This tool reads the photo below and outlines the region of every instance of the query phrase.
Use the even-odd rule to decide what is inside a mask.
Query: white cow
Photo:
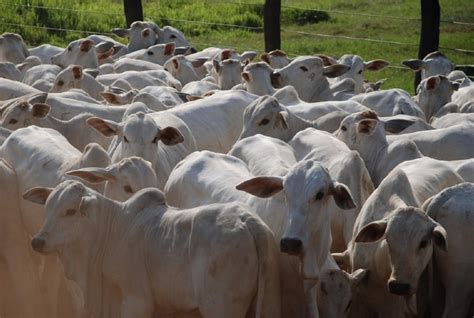
[[[228,90],[242,82],[241,74],[244,66],[239,60],[235,59],[226,59],[219,62],[216,60],[213,61],[214,70],[216,71],[217,75],[217,83],[220,89],[224,90]]]
[[[424,203],[423,208],[427,214],[431,218],[446,230],[448,241],[447,251],[436,247],[440,246],[435,239],[436,246],[433,249],[434,262],[436,263],[437,273],[433,273],[441,283],[445,290],[443,318],[454,317],[467,317],[474,300],[473,296],[474,284],[472,277],[466,274],[474,265],[474,259],[471,254],[464,251],[474,249],[474,242],[472,238],[469,234],[474,222],[473,210],[474,183],[463,183],[446,189],[429,199]],[[438,307],[444,300],[434,298],[432,302],[433,312],[441,312],[441,308]],[[435,284],[436,288],[442,288]]]
[[[364,86],[364,71],[378,71],[386,68],[390,63],[382,59],[377,59],[366,62],[358,55],[348,54],[344,55],[336,61],[329,59],[325,60],[325,65],[340,64],[350,66],[350,69],[345,73],[340,76],[336,77],[333,82],[338,82],[343,80],[347,78],[354,80],[355,84],[354,92],[358,93],[362,93],[366,92],[366,88]],[[317,56],[322,57],[321,54]],[[327,60],[330,63],[326,63]]]
[[[282,68],[289,64],[293,60],[289,58],[287,53],[279,49],[263,53],[260,55],[260,59],[270,65],[273,69],[277,69]]]
[[[241,74],[243,81],[244,86],[247,91],[253,94],[260,95],[273,95],[276,91],[271,82],[271,76],[274,70],[267,63],[261,62],[251,63],[245,66]]]
[[[140,71],[159,70],[163,70],[164,68],[162,65],[147,61],[135,59],[127,57],[124,57],[116,61],[112,65],[114,73],[122,73],[128,71]]]
[[[175,167],[165,187],[166,201],[172,205],[185,208],[216,202],[227,202],[238,201],[247,203],[260,216],[273,232],[282,252],[291,255],[298,256],[297,260],[281,253],[280,263],[282,267],[282,296],[285,301],[282,309],[285,316],[300,317],[307,311],[318,314],[314,287],[321,271],[328,259],[328,254],[331,243],[331,234],[329,228],[330,216],[327,207],[332,197],[341,208],[349,209],[355,207],[348,187],[333,180],[326,169],[319,162],[309,159],[296,163],[288,162],[274,158],[280,165],[273,172],[287,173],[283,176],[271,175],[254,177],[244,162],[232,156],[205,151],[193,153]],[[274,165],[268,165],[268,171],[273,169]],[[274,196],[272,199],[265,199]]]
[[[141,49],[127,54],[122,57],[134,58],[134,59],[146,61],[162,65],[170,58],[174,55],[176,44],[173,42],[169,43],[163,44],[157,44],[149,47],[145,49]]]
[[[11,172],[10,185],[11,190],[0,192],[1,207],[7,207],[8,213],[21,216],[21,225],[2,223],[2,228],[14,226],[15,230],[31,236],[39,230],[44,216],[43,209],[24,200],[20,197],[13,197],[9,196],[14,189],[20,194],[30,188],[37,186],[55,186],[65,178],[64,173],[68,170],[91,166],[105,167],[110,163],[110,159],[106,152],[97,144],[90,144],[82,153],[71,145],[61,134],[51,129],[32,126],[13,131],[0,148],[0,157],[6,161]],[[35,270],[34,279],[24,288],[31,288],[34,295],[32,299],[37,299],[42,307],[32,309],[37,311],[35,316],[56,317],[73,316],[73,305],[78,305],[79,299],[72,300],[73,296],[69,287],[66,288],[62,270],[55,257],[39,258],[31,254],[29,245],[16,246],[17,251],[3,250],[2,258],[8,262],[7,268],[13,268],[20,265]],[[21,273],[16,273],[21,276],[10,276],[15,285],[24,280]],[[40,270],[41,266],[47,266],[47,269]],[[23,274],[28,276],[28,271]],[[17,286],[18,290],[23,286]],[[24,303],[24,299],[19,303]]]
[[[89,129],[86,120],[94,116],[92,114],[84,113],[78,115],[67,121],[60,120],[48,115],[50,109],[50,105],[37,103],[32,105],[26,101],[14,104],[2,113],[0,121],[0,126],[12,130],[16,130],[20,128],[35,125],[41,127],[54,129],[62,134],[69,142],[69,143],[82,152],[88,144],[92,142],[97,143],[106,149],[111,142],[111,138],[106,137],[94,130]]]
[[[438,128],[446,128],[451,127],[455,125],[461,125],[459,124],[466,125],[470,125],[474,124],[474,113],[449,113],[445,115],[438,118],[434,117],[431,123],[433,127]]]
[[[52,87],[56,77],[61,71],[60,67],[56,65],[46,64],[40,64],[42,65],[35,66],[29,69],[25,72],[23,77],[22,82],[40,90],[44,92],[48,92]]]
[[[415,312],[415,295],[418,285],[418,279],[431,255],[433,244],[445,249],[446,234],[444,230],[433,222],[428,220],[424,213],[418,209],[426,199],[448,187],[463,182],[462,178],[445,163],[426,157],[401,163],[386,177],[365,203],[356,221],[354,229],[354,239],[349,249],[351,267],[353,271],[360,268],[367,269],[370,274],[365,284],[360,285],[353,302],[358,308],[352,308],[362,317],[366,317],[376,314],[382,317],[403,317],[408,314]]]
[[[426,55],[422,60],[416,59],[406,60],[401,63],[415,71],[421,71],[421,80],[425,79],[431,76],[438,75],[447,75],[454,70],[454,65],[445,55],[438,51],[436,51]]]
[[[182,86],[192,81],[197,81],[203,79],[207,74],[207,70],[204,66],[206,59],[201,59],[193,60],[187,56],[181,55],[176,55],[166,61],[163,66],[171,75],[181,82]]]
[[[126,29],[120,28],[116,28],[112,29],[112,33],[120,37],[128,38],[128,42],[127,47],[121,48],[117,53],[116,51],[115,57],[121,56],[141,49],[145,49],[153,45],[157,44],[158,40],[158,27],[155,23],[151,22],[143,21],[134,21],[130,26],[130,28]]]
[[[157,113],[158,116],[154,116],[141,112],[129,116],[121,123],[96,117],[88,118],[87,123],[105,136],[116,136],[115,146],[109,152],[113,162],[117,162],[124,158],[132,156],[139,156],[151,162],[158,178],[158,188],[162,189],[175,165],[189,154],[197,149],[194,137],[186,124],[176,116],[163,112]]]
[[[19,82],[3,78],[0,78],[0,101],[4,101],[22,96],[34,94],[41,93],[41,91],[30,86]]]
[[[138,89],[144,88],[148,86],[168,86],[173,87],[180,91],[181,87],[181,83],[176,79],[168,72],[163,70],[154,70],[150,71],[144,71],[140,72],[136,71],[128,71],[118,74],[108,74],[100,75],[95,78],[104,85],[110,86],[114,85],[114,82],[121,80],[129,83],[130,87]]]
[[[314,102],[332,100],[345,100],[354,95],[354,82],[349,80],[352,84],[347,87],[342,86],[346,84],[347,80],[336,87],[331,88],[327,78],[331,78],[339,76],[347,72],[350,68],[349,66],[338,64],[328,66],[324,66],[323,60],[319,57],[311,56],[301,56],[294,59],[291,63],[284,67],[273,72],[271,79],[273,86],[279,88],[288,85],[294,86],[302,100],[309,102]]]
[[[16,81],[21,81],[23,76],[21,72],[16,65],[10,62],[0,62],[0,77],[3,78]]]
[[[66,175],[74,176],[84,180],[92,184],[105,183],[104,195],[110,199],[122,202],[128,199],[137,192],[145,188],[156,188],[158,183],[156,175],[151,163],[139,157],[129,157],[123,159],[116,163],[112,164],[105,168],[97,167],[90,167],[68,171]]]
[[[0,37],[0,62],[11,62],[15,64],[22,63],[30,54],[24,42],[22,37],[18,34],[14,33],[3,33]]]
[[[93,41],[88,39],[80,39],[71,42],[62,52],[51,57],[51,63],[60,66],[62,69],[72,64],[84,66],[82,67],[87,68],[98,68],[99,63],[95,46]]]
[[[181,210],[167,206],[163,193],[155,189],[144,189],[122,204],[111,200],[75,181],[65,181],[54,189],[35,188],[23,195],[31,201],[46,205],[47,216],[42,228],[31,241],[35,250],[42,253],[58,252],[68,278],[79,283],[84,293],[86,313],[94,317],[152,317],[157,314],[162,315],[197,312],[206,317],[244,317],[251,313],[257,317],[280,317],[278,266],[276,262],[277,253],[270,230],[243,205],[235,203],[211,205],[188,210]]]

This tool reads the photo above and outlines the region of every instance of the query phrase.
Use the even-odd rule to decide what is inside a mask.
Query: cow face
[[[201,67],[205,63],[206,59],[200,59],[191,61],[187,59],[184,55],[176,55],[170,59],[165,62],[164,66],[165,70],[166,70],[184,85],[192,81],[196,81],[200,79],[197,72],[197,68]]]
[[[104,194],[109,198],[118,201],[125,201],[138,191],[144,188],[157,186],[157,177],[151,163],[139,157],[129,157],[122,160],[105,168],[91,167],[67,172],[67,175],[75,176],[91,183],[98,183],[107,182]]]
[[[346,78],[350,78],[354,80],[355,84],[355,88],[354,89],[356,93],[361,93],[365,91],[363,86],[364,82],[364,74],[366,70],[376,71],[381,70],[388,66],[389,62],[380,59],[376,60],[372,60],[368,62],[364,62],[364,61],[360,56],[356,55],[343,55],[338,61],[338,63],[349,66],[351,68],[346,72],[335,80],[340,81]]]
[[[432,256],[433,250],[433,245],[445,251],[447,247],[447,235],[444,228],[428,216],[421,209],[410,207],[396,209],[389,217],[384,219],[370,223],[363,227],[356,236],[355,242],[361,242],[366,243],[375,242],[383,238],[386,240],[390,257],[391,271],[391,275],[388,281],[388,290],[393,294],[406,296],[415,294],[417,290],[419,278],[426,267]]]
[[[81,83],[84,76],[83,74],[83,70],[82,66],[78,65],[71,65],[64,69],[57,75],[53,85],[50,90],[50,92],[62,92],[67,91],[74,88],[81,88]]]
[[[283,190],[287,202],[288,212],[285,231],[280,242],[281,251],[290,255],[299,256],[302,260],[302,275],[307,279],[317,279],[318,272],[326,259],[330,243],[330,216],[327,208],[329,200],[333,197],[339,207],[343,209],[353,209],[355,205],[349,189],[344,185],[332,180],[327,170],[318,162],[311,160],[302,160],[292,167],[284,178],[278,177],[258,177],[245,181],[235,188],[260,197],[270,197]]]
[[[275,88],[280,88],[287,85],[291,85],[294,86],[302,100],[308,101],[312,101],[313,95],[321,89],[318,87],[323,87],[327,88],[329,84],[326,77],[336,77],[341,75],[348,71],[350,67],[345,65],[337,64],[326,66],[325,67],[322,59],[318,57],[307,56],[303,56],[294,59],[291,63],[281,69],[275,70],[272,75],[272,83]]]
[[[244,84],[248,92],[258,95],[269,95],[273,94],[274,90],[272,86],[271,78],[273,70],[269,65],[263,62],[256,63],[251,63],[244,67],[243,71],[241,74]]]
[[[25,127],[38,123],[38,120],[44,118],[49,114],[50,106],[45,104],[39,103],[31,105],[28,101],[21,101],[11,105],[3,112],[2,117],[0,121],[0,126],[6,128],[10,130],[15,130],[20,128]]]
[[[158,160],[157,156],[158,152],[158,141],[170,146],[183,142],[184,138],[180,132],[175,127],[168,127],[162,128],[158,127],[155,121],[149,116],[142,112],[138,112],[129,116],[125,121],[119,124],[112,121],[106,120],[100,118],[94,117],[88,119],[87,123],[106,136],[117,136],[118,140],[118,145],[113,155],[112,160],[116,162],[126,157],[137,156],[141,157],[155,164]]]
[[[287,121],[288,114],[285,107],[279,104],[278,100],[276,98],[269,96],[264,96],[259,98],[249,105],[246,108],[244,112],[244,122],[243,129],[239,138],[239,140],[253,135],[260,134],[288,141],[290,139],[286,137],[288,129],[288,119]]]
[[[233,59],[226,59],[225,61],[219,62],[215,60],[213,62],[214,69],[216,70],[218,83],[219,87],[224,90],[227,90],[241,83],[241,74],[243,67],[239,60]]]
[[[317,296],[318,310],[321,317],[329,317],[340,318],[349,317],[349,313],[351,308],[352,298],[353,292],[363,280],[366,276],[368,270],[359,269],[350,274],[338,269],[324,270],[321,273],[317,288]]]
[[[381,137],[379,138],[385,139],[385,134],[383,126],[380,122],[376,113],[372,111],[361,112],[352,114],[343,119],[340,124],[339,129],[334,133],[337,138],[347,144],[351,150],[363,151],[363,149],[369,148],[374,146],[374,138]]]
[[[417,94],[418,104],[425,114],[427,121],[445,104],[451,101],[451,97],[454,92],[459,88],[459,82],[451,82],[448,78],[443,75],[435,75],[427,78],[421,81],[417,89]]]
[[[287,53],[283,51],[277,49],[272,51],[268,53],[264,53],[260,55],[260,59],[270,65],[273,69],[277,69],[282,68],[289,64],[292,60],[288,57]]]
[[[93,235],[88,235],[93,227],[93,217],[90,206],[95,202],[96,198],[94,194],[89,192],[80,182],[68,180],[62,183],[54,189],[38,187],[29,190],[22,195],[24,199],[40,204],[45,205],[46,216],[42,228],[34,237],[31,243],[34,250],[41,253],[61,252],[66,245],[73,244],[78,241],[91,239]]]
[[[56,55],[51,58],[51,63],[60,66],[61,68],[65,68],[72,64],[79,65],[85,68],[98,68],[99,64],[95,47],[93,41],[89,39],[82,39],[73,41],[60,53]]]
[[[139,59],[144,60],[161,65],[162,65],[169,59],[174,55],[175,50],[176,46],[174,42],[170,43],[164,44],[158,44],[150,47],[145,50],[138,58]]]
[[[439,52],[433,52],[425,56],[424,60],[414,59],[401,62],[406,66],[410,68],[415,71],[421,71],[421,80],[435,75],[446,75],[450,73],[454,69],[454,65],[446,56]]]

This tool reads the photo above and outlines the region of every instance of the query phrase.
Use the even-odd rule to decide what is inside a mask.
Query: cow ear
[[[433,76],[427,79],[426,87],[429,91],[430,90],[434,89],[437,85],[439,81],[439,77],[435,76]]]
[[[286,111],[280,111],[276,116],[276,117],[273,129],[274,128],[279,128],[288,129],[288,112]]]
[[[201,67],[207,60],[207,58],[198,58],[200,59],[192,60],[191,59],[191,63],[195,69],[196,68]]]
[[[350,279],[351,287],[355,287],[361,283],[364,279],[366,276],[367,278],[368,271],[367,269],[363,269],[361,268],[349,274]]]
[[[40,187],[35,187],[26,191],[23,195],[23,199],[39,204],[44,205],[46,201],[50,194],[53,190],[52,188]]]
[[[217,60],[213,60],[213,64],[214,68],[215,69],[218,74],[221,68],[219,62]]]
[[[87,168],[79,169],[66,172],[66,175],[73,176],[80,178],[90,183],[96,184],[108,181],[116,180],[116,178],[110,169],[94,167],[89,167]]]
[[[151,30],[150,28],[145,28],[141,33],[142,37],[148,37],[152,31]]]
[[[129,37],[130,33],[130,29],[116,28],[115,28],[111,30],[112,33],[120,37],[126,38],[124,37]]]
[[[330,190],[330,194],[332,194],[336,203],[339,208],[344,209],[346,210],[355,208],[356,206],[353,199],[350,191],[348,187],[345,185],[336,181],[333,181],[333,185]]]
[[[360,242],[366,243],[375,242],[381,239],[385,234],[385,233],[387,226],[387,221],[385,220],[379,220],[381,221],[376,221],[368,224],[362,228],[356,236],[355,238],[355,242],[358,243],[362,243]]]
[[[88,215],[90,210],[92,209],[94,204],[97,200],[97,198],[95,195],[87,194],[81,198],[81,200],[78,210],[82,215]]]
[[[442,250],[447,251],[448,244],[447,241],[447,233],[445,229],[440,225],[438,224],[433,230],[433,240],[436,246]]]
[[[158,136],[159,138],[164,144],[169,146],[178,144],[183,142],[184,138],[182,134],[181,134],[179,130],[173,127],[167,127],[159,130]]]
[[[242,75],[242,77],[246,82],[250,82],[251,81],[250,74],[247,72],[242,72],[241,77]]]
[[[180,68],[179,67],[179,61],[175,58],[176,59],[172,59],[173,67],[176,69]]]
[[[365,70],[378,71],[383,69],[389,65],[390,63],[387,61],[380,59],[375,59],[377,60],[373,60],[364,63],[364,68]]]
[[[82,66],[78,65],[76,65],[72,67],[72,71],[74,79],[77,80],[81,80],[83,77],[83,70]]]
[[[241,59],[241,61],[249,60],[249,62],[254,59],[257,55],[257,52],[255,51],[246,51],[244,52],[243,52],[240,59]]]
[[[94,43],[93,41],[89,39],[86,39],[82,41],[80,45],[80,51],[85,52],[89,52],[89,51],[93,46],[94,48]]]
[[[406,60],[401,63],[406,66],[415,71],[420,71],[423,67],[423,61],[418,59],[409,59],[411,60]]]
[[[174,52],[176,48],[176,43],[174,42],[170,42],[165,45],[164,51],[164,55],[172,55]]]
[[[264,176],[260,177],[256,177],[245,181],[237,185],[236,188],[238,190],[244,191],[255,196],[263,198],[267,198],[272,196],[279,192],[283,189],[283,179],[280,177],[267,177]]]
[[[95,129],[105,136],[108,137],[118,135],[120,131],[120,124],[114,122],[109,120],[105,120],[97,117],[92,117],[86,120],[87,124]]]
[[[377,125],[378,121],[373,119],[361,119],[357,124],[357,132],[365,134],[370,135],[374,132]]]
[[[265,62],[270,65],[270,56],[266,51],[264,54],[263,52],[260,56],[260,60]]]
[[[51,107],[49,105],[41,103],[37,103],[32,106],[32,116],[36,118],[43,118],[47,116],[49,112]]]
[[[333,64],[335,65],[331,65],[324,67],[323,74],[324,75],[327,77],[332,78],[340,76],[350,70],[350,66],[345,65],[341,64]]]
[[[334,64],[338,64],[337,60],[327,55],[323,54],[317,54],[316,56],[322,59],[324,67],[325,66],[334,65]]]

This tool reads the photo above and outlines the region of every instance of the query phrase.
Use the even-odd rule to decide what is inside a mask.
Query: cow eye
[[[361,70],[357,73],[359,74],[362,74],[363,70]]]
[[[422,240],[420,243],[419,249],[423,249],[427,247],[428,243],[428,241],[426,240]]]
[[[152,140],[152,143],[157,143],[159,141],[159,137],[158,136],[156,137]]]
[[[59,86],[63,86],[64,85],[64,81],[63,80],[59,80],[57,84]]]
[[[174,35],[170,35],[171,40],[172,39],[175,39],[176,37],[176,35],[172,34]]]
[[[308,68],[305,66],[301,66],[300,68],[301,70],[306,72],[307,70],[308,72]]]
[[[9,124],[15,124],[19,121],[13,118],[9,121]]]
[[[265,118],[263,119],[262,119],[260,123],[257,125],[262,126],[267,125],[269,122],[270,121],[266,118]]]
[[[69,209],[67,210],[65,215],[67,216],[71,216],[75,214],[76,212],[77,211],[73,209]]]
[[[315,199],[316,200],[321,200],[323,198],[324,194],[324,192],[322,191],[320,191],[316,194]]]
[[[341,126],[341,130],[343,131],[347,131],[347,127],[345,126]]]
[[[133,191],[131,187],[132,186],[127,185],[125,186],[124,187],[124,191],[127,193],[133,193]]]
[[[124,142],[128,143],[129,142],[127,138],[125,137],[127,136],[123,136],[123,138]]]
[[[70,46],[69,45],[67,49],[69,50],[67,51],[72,51],[72,47]]]
[[[147,51],[147,54],[150,55],[154,55],[154,52],[150,51]]]

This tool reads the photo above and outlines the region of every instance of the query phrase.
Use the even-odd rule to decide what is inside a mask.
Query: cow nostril
[[[280,242],[280,247],[281,251],[290,255],[294,255],[298,256],[302,254],[303,247],[303,243],[300,239],[292,238],[282,238]]]
[[[45,244],[45,240],[40,238],[33,238],[31,243],[32,247],[35,251],[41,251],[43,248]]]
[[[410,291],[411,287],[410,284],[405,283],[401,283],[394,281],[390,281],[388,284],[388,286],[390,293],[402,296],[404,295],[408,295]]]

